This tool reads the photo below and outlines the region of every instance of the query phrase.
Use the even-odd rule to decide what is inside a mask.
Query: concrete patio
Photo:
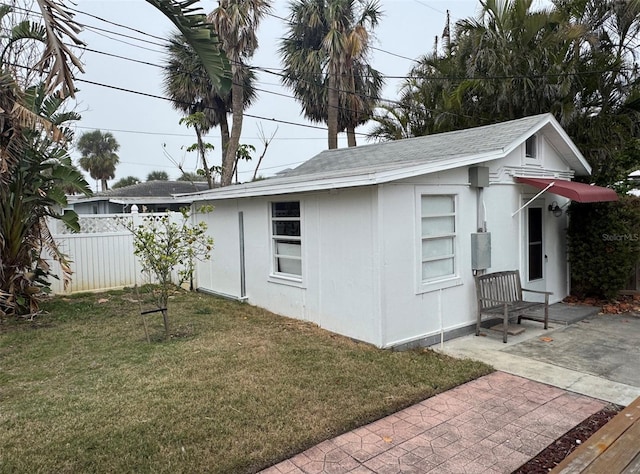
[[[605,406],[606,402],[579,395],[502,372],[495,372],[426,400],[388,417],[321,443],[298,455],[263,471],[264,474],[362,473],[425,473],[454,474],[469,473],[506,474],[512,472],[570,429]]]
[[[507,344],[502,343],[501,334],[489,329],[484,330],[481,336],[470,335],[446,341],[432,348],[456,357],[481,360],[499,370],[581,394],[625,406],[640,395],[640,371],[636,368],[640,357],[640,317],[632,314],[598,314],[598,308],[577,305],[557,304],[551,306],[549,330],[544,330],[540,323],[524,320],[521,325],[526,329],[524,333],[509,337]]]
[[[502,343],[501,333],[486,329],[481,337],[470,335],[446,341],[432,348],[456,357],[466,357],[486,361],[499,371],[443,393],[370,424],[321,443],[298,455],[263,471],[268,474],[331,473],[510,473],[537,454],[559,437],[610,402],[625,406],[640,395],[640,372],[636,368],[640,353],[640,318],[634,315],[598,315],[598,308],[560,304],[552,306],[549,329],[545,331],[540,323],[523,321],[524,332]]]

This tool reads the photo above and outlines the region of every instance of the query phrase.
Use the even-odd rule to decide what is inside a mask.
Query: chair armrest
[[[534,290],[522,288],[522,291],[524,291],[532,293],[542,294],[549,295],[553,295],[553,292],[544,291],[538,290]]]

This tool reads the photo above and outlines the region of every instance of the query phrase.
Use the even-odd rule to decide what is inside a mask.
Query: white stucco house
[[[586,202],[618,199],[613,191],[570,181],[576,176],[589,175],[590,166],[552,115],[544,114],[493,125],[416,138],[322,152],[281,177],[189,195],[196,205],[213,204],[216,210],[196,217],[206,221],[216,242],[211,261],[197,265],[197,285],[201,290],[243,300],[289,317],[310,321],[328,330],[385,348],[432,343],[470,330],[475,322],[476,305],[474,275],[477,271],[519,270],[525,287],[553,292],[552,302],[560,302],[569,292],[565,232],[567,224],[565,209],[570,199]]]

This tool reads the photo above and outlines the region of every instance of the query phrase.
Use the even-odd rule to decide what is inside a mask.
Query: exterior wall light
[[[554,217],[559,217],[561,216],[563,212],[561,207],[560,207],[556,201],[554,201],[548,206],[548,210],[553,213]]]

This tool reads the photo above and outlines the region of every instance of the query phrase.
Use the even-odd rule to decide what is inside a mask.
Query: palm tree
[[[409,107],[402,107],[400,103],[383,102],[378,105],[377,111],[371,119],[378,123],[369,133],[369,138],[380,141],[387,141],[398,140],[417,136],[414,131],[414,121],[411,115]]]
[[[132,176],[128,176],[118,180],[117,182],[113,184],[112,189],[117,189],[141,183],[141,181],[139,178]]]
[[[517,118],[545,111],[555,111],[563,124],[573,115],[574,97],[567,97],[566,92],[575,88],[576,76],[572,74],[575,70],[578,57],[572,54],[576,43],[584,34],[584,29],[563,20],[561,11],[555,10],[532,10],[533,0],[485,0],[480,18],[460,21],[457,26],[457,35],[471,54],[467,63],[466,75],[470,80],[462,82],[460,91],[471,94],[481,90],[485,100],[481,107],[494,104],[479,111],[487,117]]]
[[[219,0],[219,6],[208,15],[208,19],[214,27],[222,43],[222,48],[230,60],[232,76],[232,126],[229,141],[223,151],[221,185],[226,186],[231,184],[235,167],[242,128],[244,105],[245,104],[243,87],[244,81],[245,62],[252,57],[258,46],[257,29],[263,17],[269,12],[271,7],[269,0]]]
[[[108,190],[108,185],[107,180],[115,178],[115,170],[116,166],[119,162],[119,156],[115,153],[119,150],[119,145],[116,140],[110,132],[103,133],[99,130],[95,130],[81,135],[77,143],[77,147],[82,156],[79,160],[79,164],[82,169],[88,172],[93,179],[101,181],[101,187],[102,191]]]
[[[147,177],[147,181],[167,181],[169,180],[169,176],[167,172],[166,171],[162,171],[156,170],[158,171],[153,171],[149,173]]]
[[[202,182],[206,180],[204,176],[194,172],[183,172],[180,177],[177,178],[177,181],[200,182]]]
[[[367,65],[366,58],[369,47],[369,29],[374,29],[381,14],[378,1],[352,0],[296,0],[291,5],[291,14],[288,21],[288,35],[281,41],[280,50],[285,66],[283,82],[293,90],[296,97],[302,104],[306,116],[315,121],[326,121],[328,128],[328,145],[330,149],[337,148],[337,135],[339,130],[353,128],[370,115],[382,86],[381,75]],[[351,132],[350,146],[355,144],[354,136]]]
[[[403,84],[400,99],[391,114],[388,110],[375,119],[384,127],[372,133],[385,135],[390,130],[383,130],[398,118],[409,122],[402,127],[414,136],[464,128],[518,118],[538,113],[553,112],[565,127],[575,116],[582,78],[579,73],[579,57],[575,56],[576,48],[585,34],[585,29],[580,25],[567,22],[562,12],[556,9],[533,11],[532,0],[483,0],[481,13],[478,17],[459,21],[455,26],[454,34],[446,41],[443,55],[437,50],[420,58]]]
[[[360,61],[354,61],[350,80],[351,82],[349,92],[340,94],[341,101],[339,113],[339,130],[346,129],[347,135],[347,143],[349,147],[356,146],[355,128],[366,123],[372,118],[374,109],[377,105],[384,85],[384,80],[382,74],[371,66]]]
[[[229,129],[227,115],[232,109],[232,94],[230,90],[223,94],[216,88],[204,69],[201,59],[181,34],[174,34],[167,48],[168,57],[164,71],[163,85],[165,93],[171,100],[174,107],[189,116],[199,113],[203,113],[203,120],[193,122],[197,140],[197,146],[204,172],[210,187],[214,187],[211,175],[211,167],[207,164],[203,136],[213,127],[219,126],[221,133],[221,148],[223,156],[229,141]],[[256,76],[252,70],[244,67],[242,74],[244,97],[244,108],[248,107],[256,97],[254,86]]]

